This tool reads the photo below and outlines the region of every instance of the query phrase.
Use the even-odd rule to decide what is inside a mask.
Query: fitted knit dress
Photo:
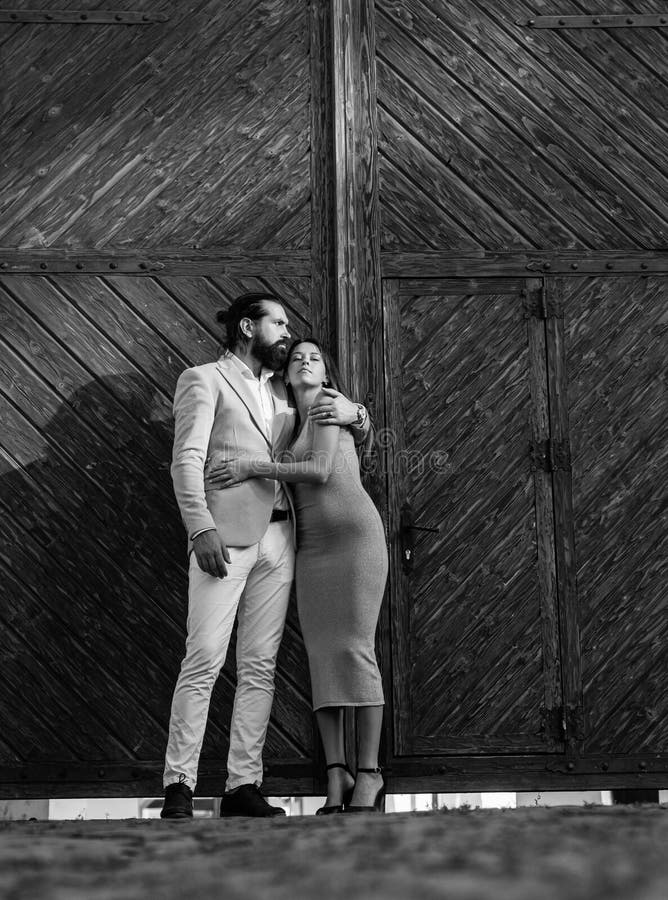
[[[297,524],[296,593],[300,623],[309,662],[314,710],[332,706],[376,706],[384,703],[381,678],[375,656],[374,637],[387,576],[388,561],[382,522],[374,503],[361,484],[358,460],[352,435],[347,429],[342,429],[329,480],[322,485],[301,483],[294,484]],[[319,427],[309,421],[291,448],[291,458],[297,461],[305,459],[314,444],[311,429]]]

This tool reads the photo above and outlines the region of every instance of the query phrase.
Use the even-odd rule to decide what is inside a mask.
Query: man
[[[218,361],[186,370],[178,380],[174,402],[175,432],[172,472],[175,493],[189,538],[189,600],[186,652],[174,692],[164,773],[165,799],[161,815],[164,819],[192,817],[192,799],[213,686],[224,663],[235,617],[237,621],[237,684],[231,721],[226,788],[221,805],[221,815],[265,817],[284,814],[283,808],[270,806],[261,794],[262,754],[273,698],[276,659],[283,631],[294,569],[294,550],[290,494],[280,483],[266,479],[250,479],[230,490],[206,490],[207,469],[222,458],[256,454],[273,460],[286,448],[293,433],[296,412],[288,403],[285,385],[277,373],[283,366],[288,352],[288,320],[279,298],[271,294],[244,294],[217,318],[226,325],[226,351]],[[369,428],[365,409],[330,389],[325,400],[310,412],[322,424],[351,425],[363,440]]]

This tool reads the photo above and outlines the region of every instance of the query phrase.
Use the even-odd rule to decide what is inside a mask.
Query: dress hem
[[[354,701],[326,701],[312,708],[314,712],[324,708],[339,707],[361,707],[384,706],[385,702],[384,699],[376,700]]]

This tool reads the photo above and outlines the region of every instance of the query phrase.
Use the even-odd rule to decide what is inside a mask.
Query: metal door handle
[[[428,527],[414,524],[414,514],[410,503],[406,502],[401,509],[400,524],[401,549],[402,559],[402,567],[405,574],[409,574],[413,571],[414,565],[414,545],[413,532],[418,531],[430,533],[440,533],[440,527]]]

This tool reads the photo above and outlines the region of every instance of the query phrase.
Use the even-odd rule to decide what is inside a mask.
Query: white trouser
[[[201,572],[193,552],[190,559],[186,652],[173,696],[164,774],[164,786],[181,780],[194,789],[213,687],[225,660],[235,618],[238,614],[237,643],[237,684],[231,722],[226,791],[250,782],[260,786],[263,776],[262,754],[273,700],[276,658],[283,632],[294,569],[294,554],[290,521],[269,523],[266,533],[258,544],[242,548],[228,548],[231,560],[226,578],[220,579]]]

